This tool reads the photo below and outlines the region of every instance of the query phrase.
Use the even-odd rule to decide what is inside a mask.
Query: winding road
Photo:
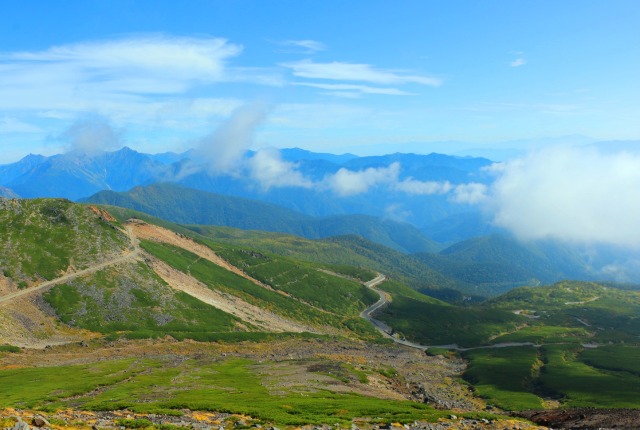
[[[537,347],[544,346],[530,342],[508,342],[489,345],[465,348],[461,347],[456,344],[440,345],[424,345],[393,336],[393,329],[383,322],[374,318],[372,315],[392,301],[391,296],[387,293],[377,288],[376,287],[386,280],[386,276],[379,273],[378,276],[370,281],[364,283],[368,288],[377,293],[380,297],[378,301],[371,305],[361,312],[360,316],[370,322],[384,337],[392,340],[396,343],[419,350],[425,351],[430,348],[442,348],[460,351],[467,351],[479,349],[490,349],[521,346],[527,346]]]
[[[94,273],[110,266],[131,260],[137,258],[140,253],[139,242],[135,237],[131,228],[127,226],[126,231],[131,244],[131,248],[130,252],[110,260],[94,265],[82,270],[73,273],[67,274],[52,280],[46,281],[33,287],[26,289],[17,291],[0,297],[0,304],[6,303],[17,298],[48,289],[58,284],[66,282],[85,275]]]
[[[361,312],[360,316],[370,322],[384,337],[392,340],[396,343],[413,348],[423,350],[425,350],[429,347],[393,336],[393,329],[383,322],[374,318],[372,315],[392,301],[391,296],[387,293],[377,288],[376,287],[386,280],[386,276],[379,273],[377,277],[369,281],[364,283],[364,285],[379,295],[379,300],[375,303],[371,305]]]

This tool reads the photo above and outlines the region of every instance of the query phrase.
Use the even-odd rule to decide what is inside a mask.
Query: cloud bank
[[[259,184],[262,189],[266,191],[272,188],[283,187],[293,187],[310,188],[314,186],[313,182],[298,171],[298,167],[296,163],[289,162],[282,159],[279,151],[274,149],[264,149],[255,153],[247,162],[250,177]]]
[[[536,239],[551,238],[580,243],[598,243],[640,248],[640,154],[627,152],[605,153],[595,148],[554,148],[530,154],[526,157],[496,165],[492,169],[497,178],[487,193],[477,200],[493,214],[495,223],[510,230],[522,239]]]

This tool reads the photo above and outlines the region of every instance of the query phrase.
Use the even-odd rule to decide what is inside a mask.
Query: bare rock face
[[[12,429],[13,430],[30,430],[30,429],[29,425],[25,422],[21,420],[19,420],[14,426]]]

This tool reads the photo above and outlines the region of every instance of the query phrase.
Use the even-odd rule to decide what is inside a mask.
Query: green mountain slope
[[[193,225],[187,225],[188,229],[217,243],[232,243],[259,250],[311,262],[324,264],[332,270],[341,270],[339,266],[352,266],[349,270],[353,271],[353,267],[365,268],[370,275],[372,270],[381,272],[429,295],[453,302],[463,301],[463,292],[471,287],[446,277],[411,256],[355,235],[338,236],[317,240],[312,240],[286,234],[256,231],[249,231],[226,227]]]
[[[505,409],[516,410],[543,408],[546,400],[553,400],[566,407],[640,407],[636,393],[640,383],[640,292],[636,290],[623,290],[597,283],[565,281],[550,286],[518,288],[482,304],[464,308],[422,298],[391,283],[386,283],[381,286],[393,295],[395,300],[378,316],[403,336],[426,345],[442,345],[445,349],[452,348],[470,363],[464,375],[479,395],[487,399],[489,403]],[[429,348],[436,354],[443,349]]]
[[[50,304],[63,323],[104,334],[110,339],[125,335],[130,338],[171,336],[178,339],[185,338],[205,339],[213,333],[221,333],[248,330],[245,324],[237,318],[200,301],[182,292],[173,290],[143,263],[114,266],[89,276],[55,287],[44,295],[45,301]]]
[[[327,267],[231,245],[217,244],[204,238],[197,243],[184,239],[182,243],[215,252],[253,277],[249,279],[173,243],[142,240],[142,251],[135,251],[131,236],[136,234],[136,224],[127,223],[131,210],[120,210],[116,217],[95,206],[83,206],[64,200],[1,200],[2,237],[0,244],[1,288],[19,297],[21,288],[46,286],[41,295],[51,311],[69,327],[100,333],[110,338],[122,336],[132,338],[170,336],[203,340],[234,337],[238,339],[264,337],[264,325],[259,327],[233,313],[234,302],[241,308],[244,303],[268,311],[259,318],[285,318],[293,323],[289,327],[308,327],[309,331],[378,340],[381,336],[358,315],[367,306],[377,300],[377,295],[358,282],[331,274]],[[144,228],[175,239],[179,242],[184,236],[148,223]],[[369,271],[342,266],[335,268],[350,276],[376,276]],[[17,326],[36,323],[27,316],[23,322],[13,321]],[[202,297],[209,289],[215,298],[204,302]],[[165,226],[197,235],[183,228],[164,222]],[[48,286],[43,281],[60,278],[57,284]],[[222,310],[213,306],[220,300],[226,300]],[[84,270],[68,280],[64,275]],[[176,275],[167,274],[168,267]],[[6,315],[0,310],[0,319]]]
[[[313,239],[344,234],[358,234],[371,240],[404,252],[434,252],[440,249],[438,245],[421,234],[419,230],[407,224],[386,220],[364,215],[348,215],[316,218],[278,206],[257,201],[227,196],[186,188],[173,184],[156,184],[143,187],[137,187],[125,193],[105,191],[96,194],[86,200],[86,202],[119,206],[137,210],[174,222],[184,224],[198,224],[228,226],[251,230],[262,230],[288,233]]]
[[[127,249],[129,242],[125,233],[117,229],[105,219],[103,214],[62,199],[9,200],[0,198],[0,267],[5,277],[11,278],[21,289],[43,280],[48,280],[60,275],[69,270],[83,269],[92,264],[106,260],[120,254]]]
[[[495,296],[518,286],[546,284],[563,279],[583,279],[593,276],[583,260],[576,252],[552,242],[522,243],[513,238],[502,235],[495,234],[489,236],[479,237],[463,241],[449,247],[436,254],[421,253],[413,255],[425,264],[458,281],[475,286],[478,293],[490,296]]]

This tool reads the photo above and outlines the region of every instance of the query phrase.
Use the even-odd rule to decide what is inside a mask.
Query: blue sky
[[[565,139],[588,142],[586,137],[601,140],[640,139],[640,24],[640,2],[636,1],[357,1],[266,1],[262,0],[196,1],[83,1],[4,1],[0,23],[0,163],[14,161],[30,152],[48,154],[65,151],[73,124],[97,118],[115,130],[104,143],[106,148],[126,145],[147,153],[186,149],[193,146],[227,120],[236,109],[249,103],[268,105],[268,112],[253,138],[252,147],[302,147],[310,150],[364,154],[392,152],[431,152],[492,154],[490,150],[540,145]]]

